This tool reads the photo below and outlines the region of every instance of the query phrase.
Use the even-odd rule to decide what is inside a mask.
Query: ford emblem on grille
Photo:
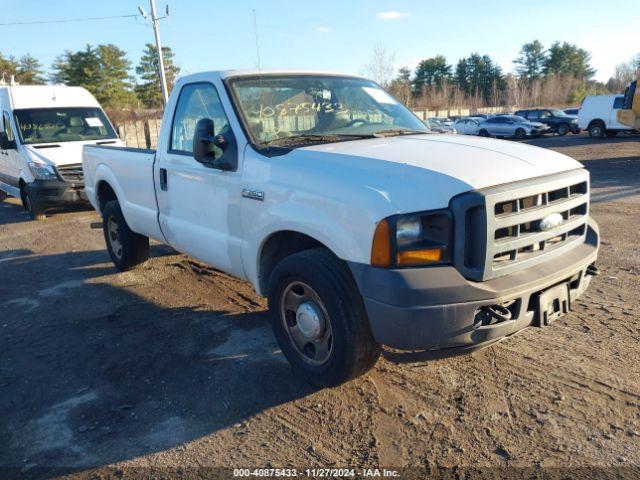
[[[562,214],[558,213],[554,213],[547,216],[540,221],[539,228],[542,231],[549,231],[559,226],[563,222],[563,218]]]

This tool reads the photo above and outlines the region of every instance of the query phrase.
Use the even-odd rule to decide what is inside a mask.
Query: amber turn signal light
[[[390,267],[391,263],[391,254],[390,231],[387,220],[383,220],[378,223],[375,231],[373,241],[371,253],[371,262],[372,266],[386,268]]]
[[[439,262],[442,258],[442,248],[429,248],[431,249],[414,250],[399,252],[397,254],[397,265],[402,266],[418,264],[434,263]]]

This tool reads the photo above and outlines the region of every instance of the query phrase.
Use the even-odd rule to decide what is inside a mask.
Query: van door
[[[228,119],[215,86],[210,83],[203,82],[184,85],[177,101],[166,150],[158,153],[154,175],[158,202],[160,227],[168,243],[179,251],[189,254],[220,270],[242,277],[240,222],[239,208],[241,196],[241,163],[236,171],[224,171],[207,166],[195,160],[192,146],[196,123],[203,118],[211,118],[214,123],[215,135],[222,133],[232,137]]]
[[[617,112],[623,108],[624,100],[624,96],[616,96],[613,102],[613,107],[611,111],[611,115],[609,121],[609,127],[607,128],[614,129],[629,129],[629,127],[623,124],[620,124],[617,119]]]
[[[9,112],[3,110],[2,115],[2,125],[4,130],[0,134],[0,180],[3,184],[3,190],[7,190],[11,195],[18,197],[20,192],[18,187],[20,174],[19,154],[17,148],[16,138]]]

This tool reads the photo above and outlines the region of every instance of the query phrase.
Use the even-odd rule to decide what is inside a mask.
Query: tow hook
[[[595,264],[591,264],[587,267],[586,272],[586,274],[589,275],[594,276],[598,276],[600,273],[598,267],[595,266]]]
[[[512,314],[510,310],[504,306],[495,304],[497,305],[488,305],[480,307],[474,318],[474,324],[479,324],[483,326],[493,325],[511,320]]]

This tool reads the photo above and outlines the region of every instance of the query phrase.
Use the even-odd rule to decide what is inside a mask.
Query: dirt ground
[[[640,471],[640,136],[593,141],[583,135],[530,141],[582,160],[592,174],[593,194],[592,213],[601,226],[602,244],[598,265],[602,271],[573,311],[546,329],[532,328],[473,354],[432,360],[421,354],[386,350],[372,373],[335,389],[316,390],[294,376],[276,345],[265,315],[265,303],[247,284],[210,269],[161,245],[152,247],[152,260],[132,273],[117,273],[108,259],[101,231],[88,228],[99,217],[92,211],[59,213],[43,222],[29,221],[14,199],[0,204],[0,476],[53,478],[66,473],[98,478],[144,472],[156,477],[186,475],[198,468],[420,467],[421,471],[438,472],[440,468],[497,467],[601,468],[598,474]]]

